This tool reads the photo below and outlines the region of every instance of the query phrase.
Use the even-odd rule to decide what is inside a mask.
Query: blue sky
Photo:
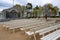
[[[50,3],[54,5],[54,6],[58,6],[60,9],[60,3],[59,5],[60,1],[60,0],[15,0],[14,3],[15,4],[25,5],[29,2],[30,4],[31,2],[34,8],[36,5],[41,5],[42,6],[47,3]],[[12,6],[13,2],[12,4],[13,0],[0,0],[0,11],[4,9],[12,7]]]

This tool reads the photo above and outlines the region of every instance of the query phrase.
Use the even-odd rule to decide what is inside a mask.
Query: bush
[[[60,16],[50,16],[50,18],[60,18]]]

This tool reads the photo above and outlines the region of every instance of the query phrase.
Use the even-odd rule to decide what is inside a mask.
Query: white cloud
[[[33,4],[34,5],[43,5],[47,3],[51,3],[53,1],[51,0],[25,0],[28,2]]]
[[[26,5],[28,3],[32,3],[33,6],[39,5],[43,5],[47,3],[52,3],[54,5],[59,7],[60,9],[60,4],[59,6],[60,0],[14,0],[14,4]],[[6,3],[13,4],[13,0],[0,0],[0,2],[5,2]],[[0,8],[0,9],[4,9],[2,8]]]
[[[1,7],[0,10],[1,11],[4,9],[10,8],[8,7]]]
[[[13,0],[1,0],[4,2],[12,4]]]

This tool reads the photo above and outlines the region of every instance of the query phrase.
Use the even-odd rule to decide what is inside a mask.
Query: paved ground
[[[23,31],[19,31],[15,33],[9,33],[9,32],[3,29],[2,25],[0,25],[0,40],[34,40],[33,36],[32,38],[29,38],[27,35],[24,34]],[[55,20],[60,20],[59,18],[54,18],[55,19],[51,18],[51,20],[54,20],[55,21]],[[37,40],[39,40],[38,38]],[[50,19],[50,18],[49,18]]]

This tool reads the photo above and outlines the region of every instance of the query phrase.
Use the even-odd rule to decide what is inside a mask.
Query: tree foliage
[[[28,9],[32,9],[32,4],[31,3],[27,3],[26,8]]]
[[[53,6],[52,4],[46,4],[44,5],[46,13],[50,14],[48,13],[52,14],[51,13],[55,15],[57,14],[58,10],[59,10],[57,6]]]

